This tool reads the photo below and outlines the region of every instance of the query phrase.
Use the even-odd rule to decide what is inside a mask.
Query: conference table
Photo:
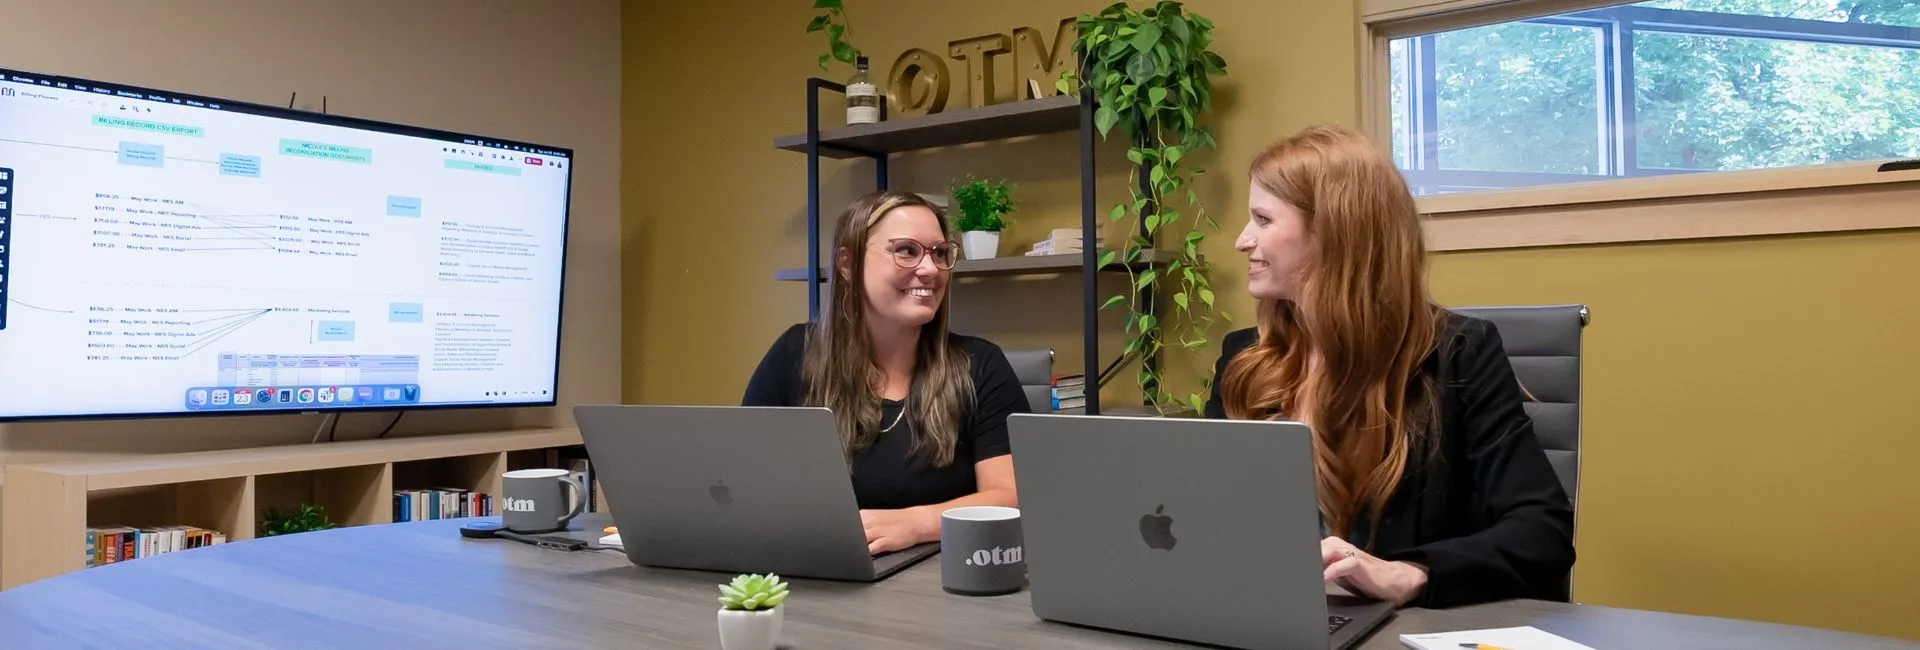
[[[618,550],[561,551],[502,539],[463,539],[457,530],[464,520],[442,520],[304,532],[173,553],[76,571],[0,592],[0,644],[7,648],[120,647],[314,648],[718,648],[716,585],[730,574],[636,567]],[[1177,648],[1177,642],[1043,621],[1032,615],[1027,591],[996,597],[967,597],[943,592],[937,556],[873,585],[794,579],[783,625],[782,647],[798,649],[891,648]],[[1399,634],[1530,625],[1597,648],[1916,649],[1911,642],[1784,625],[1561,603],[1518,601],[1442,610],[1404,609],[1362,643],[1364,649],[1400,648]],[[569,536],[596,540],[609,519],[591,514],[575,520]]]

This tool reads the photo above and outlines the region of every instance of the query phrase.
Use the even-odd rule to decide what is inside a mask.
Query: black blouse
[[[1008,359],[997,346],[983,339],[950,333],[947,340],[970,358],[976,400],[965,413],[952,464],[934,468],[918,455],[910,453],[912,418],[901,416],[902,401],[882,400],[881,433],[872,444],[851,458],[852,479],[858,506],[863,509],[897,509],[946,502],[978,491],[974,468],[976,462],[1011,453],[1007,429],[1008,414],[1030,412],[1030,406]],[[793,325],[774,342],[750,378],[741,402],[743,406],[801,406],[805,395],[802,372],[808,324]]]
[[[1436,608],[1515,598],[1566,600],[1570,570],[1575,560],[1572,505],[1547,458],[1523,407],[1523,396],[1495,326],[1491,322],[1450,312],[1442,330],[1442,345],[1423,362],[1423,372],[1440,377],[1441,411],[1437,453],[1416,456],[1428,460],[1413,466],[1386,504],[1377,532],[1364,548],[1381,559],[1417,563],[1428,568],[1428,582],[1422,593],[1407,605]],[[1218,387],[1229,360],[1257,342],[1257,329],[1249,328],[1227,334],[1215,370],[1212,398],[1204,408],[1207,418],[1225,418]]]

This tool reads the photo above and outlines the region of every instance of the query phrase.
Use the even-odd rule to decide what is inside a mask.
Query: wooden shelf
[[[344,526],[391,522],[394,483],[446,482],[498,493],[499,474],[512,458],[526,464],[538,461],[525,452],[582,445],[577,428],[517,430],[156,455],[103,460],[5,466],[5,488],[0,497],[0,589],[86,568],[85,548],[87,527],[112,525],[151,526],[181,524],[221,531],[231,542],[252,539],[261,509],[314,503],[325,507],[330,519]]]
[[[577,445],[581,443],[577,428],[539,429],[398,438],[155,455],[97,461],[83,461],[6,467],[9,480],[16,469],[63,477],[85,478],[88,491],[251,475],[282,473],[458,456],[489,452]]]
[[[889,120],[873,124],[850,125],[822,131],[820,135],[821,157],[845,159],[1075,130],[1079,128],[1080,102],[1077,96],[1060,95],[1053,97],[1020,101]],[[779,149],[804,153],[808,147],[806,133],[776,137],[773,145]]]
[[[1078,272],[1082,267],[1083,259],[1081,253],[1073,253],[1039,256],[1014,256],[977,260],[961,260],[951,272],[956,276],[1040,275]],[[1142,251],[1141,261],[1133,264],[1134,269],[1163,265],[1177,258],[1175,253],[1157,250]],[[798,268],[776,269],[775,279],[779,281],[807,281],[805,270]],[[1122,269],[1129,265],[1116,262],[1102,269],[1110,271]],[[825,279],[825,270],[821,269],[817,278]]]

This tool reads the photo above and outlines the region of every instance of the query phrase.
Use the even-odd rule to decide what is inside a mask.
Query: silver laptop
[[[1009,420],[1033,610],[1041,619],[1192,642],[1239,648],[1350,648],[1393,614],[1391,603],[1329,593],[1323,575],[1310,435],[1305,425],[1289,422],[1015,414]]]
[[[939,543],[928,543],[876,557],[870,555],[847,464],[841,452],[832,413],[826,408],[620,405],[578,405],[573,413],[630,561],[643,566],[856,581],[880,580],[938,552]]]

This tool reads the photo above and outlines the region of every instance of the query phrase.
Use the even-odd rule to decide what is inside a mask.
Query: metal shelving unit
[[[1092,92],[1083,88],[1079,95],[1033,99],[889,120],[883,101],[881,122],[821,130],[819,110],[823,90],[844,94],[845,85],[818,78],[809,78],[806,83],[807,129],[804,133],[776,137],[775,148],[806,154],[808,169],[807,225],[808,241],[807,267],[777,270],[775,280],[807,283],[809,321],[820,315],[820,286],[827,278],[820,256],[820,162],[821,158],[874,160],[876,189],[887,189],[889,156],[895,153],[1067,131],[1078,132],[1081,185],[1081,223],[1083,242],[1098,242],[1095,190],[1095,154],[1097,133],[1093,119],[1096,101]],[[954,274],[992,276],[1080,273],[1085,375],[1089,383],[1086,414],[1100,414],[1098,382],[1103,375],[1098,344],[1099,272],[1125,270],[1128,265],[1119,262],[1097,269],[1101,247],[1084,247],[1080,254],[965,260],[955,265]],[[1174,255],[1150,249],[1131,265],[1137,269],[1167,263]]]

